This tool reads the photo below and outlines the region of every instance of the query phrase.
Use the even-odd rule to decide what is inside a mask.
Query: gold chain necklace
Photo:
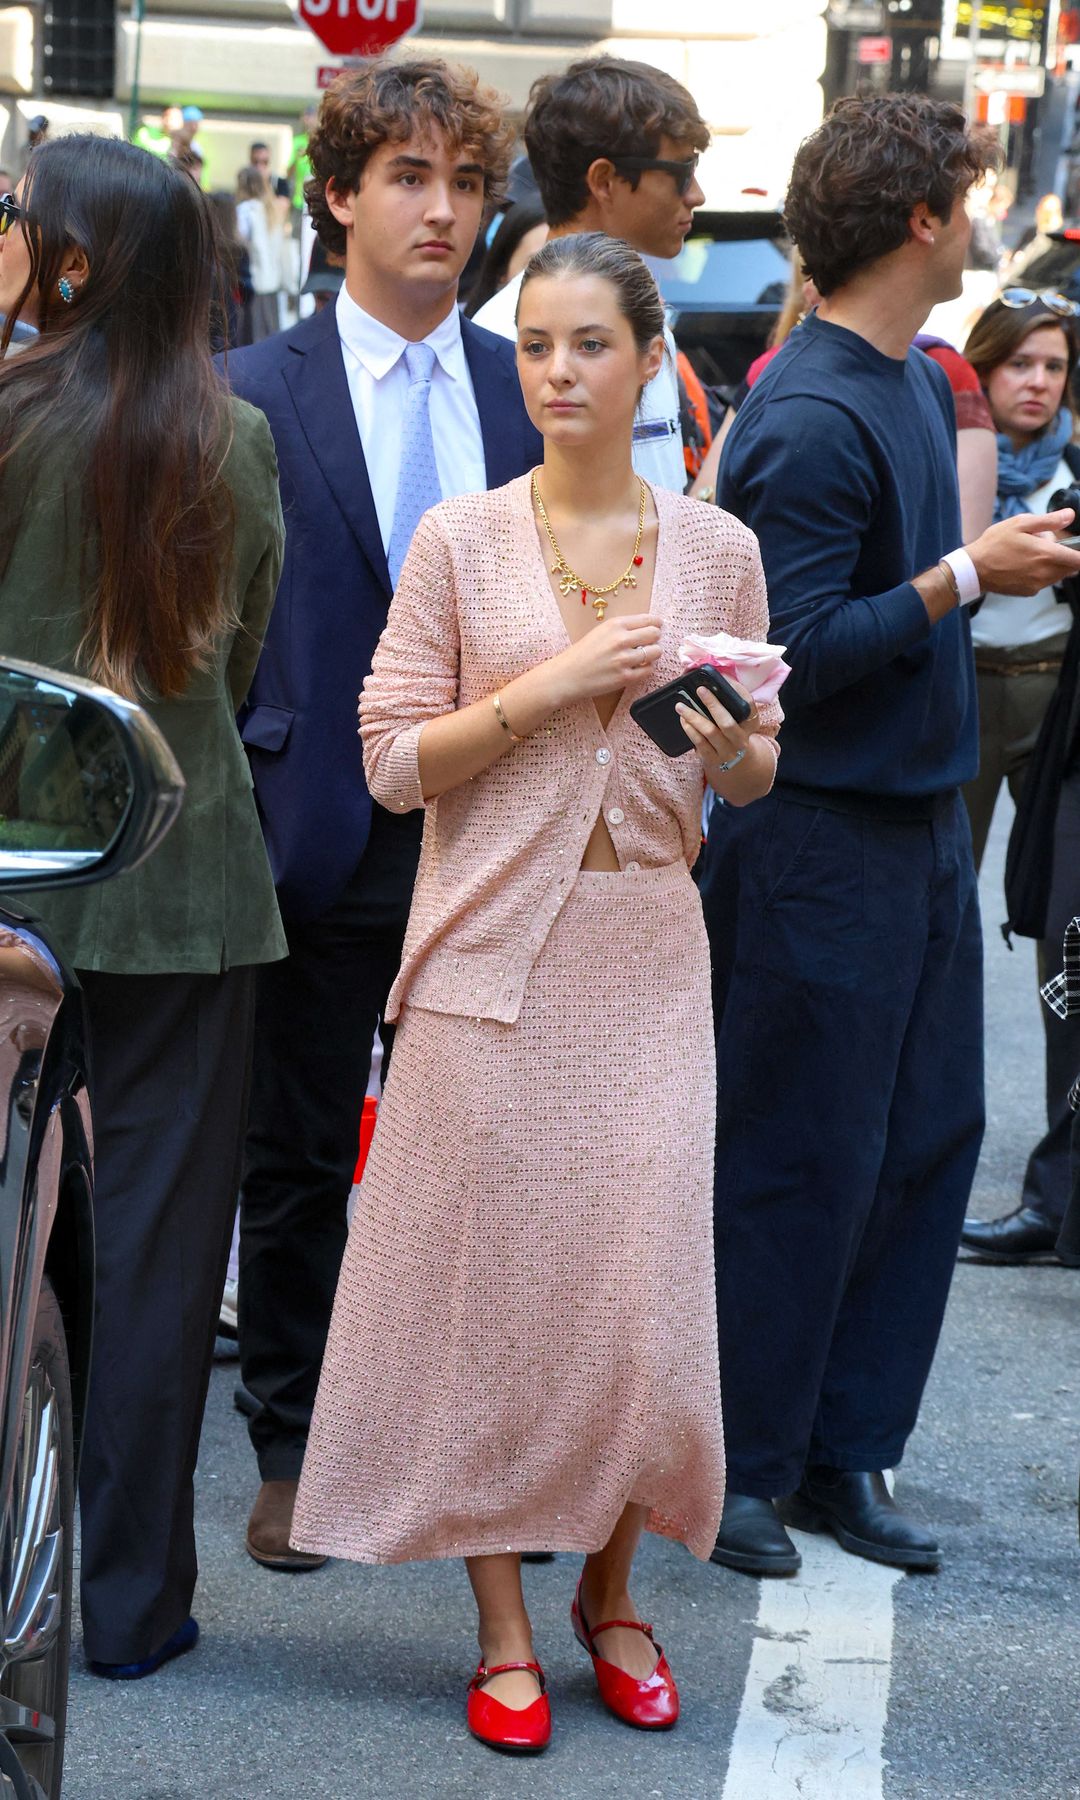
[[[558,575],[560,592],[565,596],[580,588],[582,606],[586,604],[589,593],[594,596],[592,603],[596,619],[603,621],[608,604],[607,597],[620,587],[635,588],[637,584],[633,570],[644,562],[640,549],[643,534],[648,490],[645,482],[639,476],[640,500],[636,534],[632,556],[624,571],[616,580],[605,586],[598,586],[586,582],[571,569],[557,543],[540,492],[535,471],[532,478],[532,489],[536,505],[556,560],[551,567],[551,573]]]

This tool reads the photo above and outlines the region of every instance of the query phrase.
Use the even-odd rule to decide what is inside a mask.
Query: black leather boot
[[[903,1514],[892,1499],[881,1472],[851,1472],[816,1466],[808,1468],[796,1493],[780,1503],[779,1512],[785,1523],[799,1530],[831,1532],[843,1549],[870,1560],[909,1570],[937,1570],[941,1560],[939,1547],[929,1532]]]
[[[781,1523],[771,1500],[729,1492],[726,1496],[720,1529],[710,1558],[713,1562],[752,1575],[769,1577],[792,1576],[801,1568],[801,1556]]]
[[[1023,1206],[994,1221],[967,1220],[961,1234],[961,1243],[964,1248],[988,1263],[1017,1264],[1053,1259],[1060,1227],[1032,1208]]]

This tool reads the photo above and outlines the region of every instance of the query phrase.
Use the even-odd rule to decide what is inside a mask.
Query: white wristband
[[[969,605],[979,599],[982,593],[982,584],[974,563],[966,549],[957,548],[944,555],[940,560],[949,566],[955,578],[961,605]]]

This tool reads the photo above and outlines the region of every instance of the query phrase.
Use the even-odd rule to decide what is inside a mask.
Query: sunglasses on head
[[[698,156],[683,160],[675,160],[627,155],[612,155],[609,159],[616,169],[647,170],[659,170],[670,174],[674,180],[677,193],[681,197],[685,196],[695,176],[698,164]]]
[[[1060,292],[1053,290],[1036,291],[1025,287],[1011,287],[1004,290],[999,297],[1004,306],[1011,309],[1020,309],[1038,303],[1054,314],[1061,317],[1076,317],[1080,312],[1080,304],[1069,299]]]
[[[22,216],[22,210],[11,192],[0,195],[0,236],[5,235]]]

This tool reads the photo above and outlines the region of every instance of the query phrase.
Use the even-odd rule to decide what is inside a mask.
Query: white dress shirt
[[[647,481],[680,493],[685,491],[688,479],[683,453],[676,365],[677,347],[670,329],[665,327],[666,356],[658,374],[646,387],[636,416],[633,435],[632,458],[635,471]],[[516,342],[517,334],[515,315],[522,278],[520,273],[507,283],[475,314],[474,323]]]
[[[409,380],[403,353],[409,341],[358,307],[343,283],[336,300],[336,316],[348,384],[385,550],[389,547],[394,517],[401,453],[402,426]],[[461,337],[460,314],[455,304],[445,319],[424,339],[436,355],[429,403],[434,447],[442,498],[488,489],[481,428],[474,391]]]

